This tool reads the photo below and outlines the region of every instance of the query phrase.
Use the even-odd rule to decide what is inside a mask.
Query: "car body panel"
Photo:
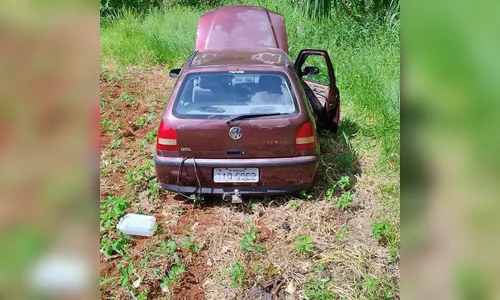
[[[258,47],[279,48],[288,53],[288,45],[285,22],[283,15],[277,13],[257,6],[242,6],[230,6],[222,7],[204,14],[199,18],[196,45],[196,51],[207,50],[216,50],[243,47]]]

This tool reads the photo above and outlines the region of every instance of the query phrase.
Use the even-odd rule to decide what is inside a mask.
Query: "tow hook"
[[[230,202],[233,204],[238,204],[243,202],[243,200],[240,192],[239,189],[235,189],[233,194],[227,192],[222,195],[222,200],[226,202],[232,201]]]

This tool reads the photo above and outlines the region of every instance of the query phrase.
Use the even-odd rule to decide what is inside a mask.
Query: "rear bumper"
[[[199,190],[194,167],[196,162],[196,170],[200,181],[202,194],[221,194],[239,189],[242,194],[269,195],[284,194],[296,192],[313,186],[318,167],[318,156],[312,156],[291,157],[283,158],[257,159],[195,159],[195,161],[191,158],[187,159],[183,162],[183,158],[175,157],[161,157],[155,156],[155,166],[159,182],[163,189],[177,192],[188,193],[198,193]],[[227,168],[244,168],[246,167],[259,168],[260,177],[258,183],[215,183],[213,180],[213,169],[218,167]],[[182,174],[177,181],[179,173],[179,166]]]
[[[233,193],[235,189],[239,190],[241,194],[246,195],[273,195],[288,194],[312,187],[308,184],[303,185],[290,186],[272,187],[246,187],[242,186],[234,187],[224,187],[214,188],[202,187],[201,194],[206,194],[221,195],[225,193]],[[166,190],[184,193],[185,194],[195,194],[199,193],[199,189],[195,186],[185,186],[175,185],[160,183],[162,188]]]

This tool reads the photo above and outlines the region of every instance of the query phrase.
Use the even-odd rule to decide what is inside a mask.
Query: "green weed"
[[[303,198],[308,200],[312,199],[313,195],[311,194],[306,190],[301,190],[299,193],[299,195]]]
[[[385,280],[382,280],[374,278],[370,278],[365,280],[362,284],[362,288],[361,295],[363,298],[372,300],[373,299],[393,299],[395,295],[396,289],[394,284]]]
[[[129,237],[121,233],[119,233],[120,238],[118,239],[111,238],[108,234],[105,234],[101,235],[100,240],[100,248],[105,256],[110,256],[116,253],[122,256],[126,254],[128,248],[127,247],[127,243],[130,239]]]
[[[313,245],[310,240],[310,236],[309,235],[301,234],[303,235],[299,235],[296,239],[296,250],[299,255],[306,254],[304,255],[310,256],[312,255],[312,251]]]
[[[119,219],[124,213],[126,209],[130,207],[130,201],[122,195],[123,196],[112,196],[110,195],[104,200],[100,202],[100,232],[112,229],[116,224]]]
[[[292,207],[293,208],[297,206],[297,200],[291,200],[289,201],[290,207]]]
[[[398,249],[394,246],[391,245],[389,249],[389,261],[390,263],[394,263],[397,262],[398,258]]]
[[[166,241],[162,240],[160,246],[158,250],[158,253],[166,255],[167,257],[172,255],[177,251],[178,247],[175,241],[171,240]]]
[[[132,281],[131,277],[133,272],[133,264],[129,262],[128,267],[125,268],[124,266],[120,264],[118,267],[120,275],[120,282],[122,287],[125,288],[130,284],[132,283]]]
[[[101,276],[100,281],[100,286],[102,286],[117,280],[118,279],[120,279],[120,277],[116,277],[102,278]]]
[[[200,243],[196,241],[192,241],[191,238],[192,237],[186,237],[183,242],[181,246],[184,249],[186,249],[197,254],[199,254],[200,250],[203,248],[203,244]]]
[[[167,276],[163,278],[162,282],[160,286],[162,290],[166,290],[168,287],[172,287],[176,285],[180,279],[182,274],[185,272],[185,268],[182,264],[182,263],[178,257],[176,257],[169,271]]]
[[[390,245],[395,245],[396,243],[396,238],[391,230],[390,224],[387,222],[375,222],[373,225],[372,231],[373,235],[381,244],[385,245],[389,244]]]
[[[337,183],[338,185],[341,189],[341,190],[345,190],[345,189],[348,185],[349,187],[350,181],[348,176],[342,176],[338,181]]]
[[[143,128],[152,121],[156,119],[156,114],[151,108],[150,110],[149,108],[148,113],[144,114],[138,118],[135,124],[136,129],[141,129]]]
[[[148,290],[146,289],[144,289],[140,291],[138,295],[138,299],[141,300],[147,300],[148,298]]]
[[[314,277],[307,279],[304,291],[305,296],[312,300],[326,300],[335,299],[336,295],[335,291],[329,289],[330,281],[326,281],[320,280]]]
[[[335,189],[337,185],[334,183],[330,183],[327,190],[327,199],[331,201],[332,200],[334,200],[334,197]]]
[[[232,266],[231,271],[231,287],[233,287],[242,286],[244,282],[244,278],[246,270],[245,271],[245,266],[237,262]]]
[[[351,206],[352,205],[352,201],[351,201],[355,196],[355,194],[350,191],[343,193],[336,203],[335,206],[337,209],[341,209],[344,210]]]
[[[320,264],[313,267],[313,269],[317,271],[321,271],[325,269],[323,268],[325,268],[323,264]]]
[[[347,236],[348,232],[348,226],[349,225],[345,224],[340,231],[337,232],[334,237],[335,241],[337,241],[341,240]]]
[[[151,180],[156,184],[156,179],[152,177],[154,173],[155,175],[154,162],[151,160],[146,160],[142,165],[128,170],[125,175],[125,179],[127,183],[137,191],[143,190],[143,189],[151,187]],[[156,191],[156,187],[153,191],[154,192]]]
[[[128,104],[132,104],[130,105],[136,104],[136,100],[129,94],[124,92],[119,96],[119,99]]]
[[[111,131],[109,132],[114,132],[120,128],[120,125],[118,121],[107,119],[101,119],[100,122],[100,129],[102,132]]]
[[[175,208],[174,206],[173,213],[176,214],[178,216],[182,216],[185,212],[184,210],[176,206]]]
[[[255,243],[257,238],[258,230],[255,226],[251,226],[249,231],[242,234],[242,238],[240,242],[240,245],[243,250],[248,252],[252,252],[254,251],[258,253],[263,253],[264,251],[264,247],[260,245],[256,246]]]
[[[158,127],[155,127],[149,132],[145,135],[144,139],[147,143],[151,144],[155,143],[157,135],[158,129]]]
[[[123,137],[116,137],[112,139],[111,144],[111,148],[113,149],[117,149],[121,147],[123,139]]]

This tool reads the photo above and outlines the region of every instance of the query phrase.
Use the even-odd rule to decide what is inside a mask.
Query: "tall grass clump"
[[[138,14],[126,9],[119,11],[112,22],[101,25],[101,62],[105,64],[113,63],[122,66],[136,65],[141,66],[164,65],[180,65],[192,52],[195,45],[197,20],[202,13],[199,9],[188,7],[175,7],[165,10],[156,9],[145,15]]]

